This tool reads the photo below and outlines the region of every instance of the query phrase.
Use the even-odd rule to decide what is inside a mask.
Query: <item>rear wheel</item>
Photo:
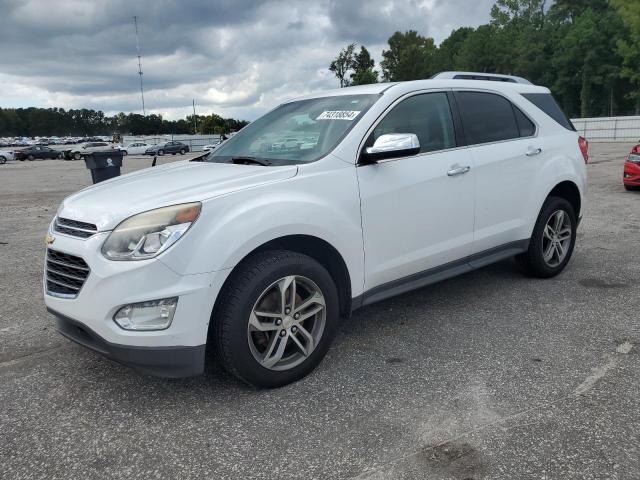
[[[639,191],[640,189],[640,187],[638,186],[628,185],[624,185],[624,188],[628,191]]]
[[[74,160],[81,160],[82,156],[79,152],[75,152],[73,155]]]
[[[548,197],[539,214],[527,252],[516,257],[516,261],[526,273],[542,278],[548,278],[557,275],[564,269],[571,257],[575,245],[577,224],[576,217],[573,207],[566,199],[557,197]]]
[[[0,164],[5,164],[7,160],[6,157],[2,156],[0,156]]]
[[[292,252],[279,250],[260,253],[249,258],[239,265],[220,294],[220,301],[213,314],[213,338],[218,356],[225,369],[240,379],[254,386],[272,388],[282,386],[300,379],[313,370],[325,355],[335,334],[339,315],[337,290],[332,278],[323,266],[308,256]]]
[[[121,150],[121,152],[123,156],[127,156],[128,154],[127,150]]]
[[[27,160],[29,161],[33,161],[35,157],[34,156],[30,154],[30,155],[27,156]]]
[[[158,155],[159,156],[163,156],[164,154],[164,150],[160,149],[160,151],[159,149],[157,153]]]
[[[185,153],[185,149],[181,149],[180,152],[181,155],[185,155],[186,151]]]

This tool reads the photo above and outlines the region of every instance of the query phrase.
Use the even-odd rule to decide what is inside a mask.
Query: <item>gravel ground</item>
[[[240,384],[214,366],[206,376],[181,380],[165,380],[142,376],[75,345],[55,333],[52,318],[44,309],[40,283],[44,249],[42,238],[60,200],[90,182],[82,162],[51,161],[10,163],[0,167],[0,478],[28,478],[129,479],[171,478],[472,479],[640,479],[640,262],[640,193],[624,192],[621,183],[621,161],[630,146],[623,144],[593,144],[588,204],[573,259],[563,274],[548,281],[522,277],[508,261],[365,308],[345,322],[327,358],[310,377],[280,390],[258,391]],[[124,172],[150,165],[151,158],[126,157]],[[170,155],[159,162],[179,159]]]

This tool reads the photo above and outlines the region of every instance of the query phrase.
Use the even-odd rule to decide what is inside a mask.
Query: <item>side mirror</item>
[[[376,139],[373,146],[367,147],[364,153],[365,158],[372,162],[378,161],[383,159],[410,156],[419,153],[420,149],[420,144],[417,135],[410,133],[396,133],[392,134],[384,134]]]

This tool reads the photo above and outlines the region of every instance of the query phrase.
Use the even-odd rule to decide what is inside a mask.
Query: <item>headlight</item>
[[[102,247],[102,252],[105,257],[111,260],[140,260],[152,258],[166,250],[182,237],[199,216],[201,208],[201,202],[194,202],[151,210],[131,217],[120,223],[111,233]]]
[[[632,163],[639,163],[640,165],[640,154],[629,154],[627,161],[631,162]]]

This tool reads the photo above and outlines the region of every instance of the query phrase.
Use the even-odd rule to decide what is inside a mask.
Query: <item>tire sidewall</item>
[[[252,278],[246,285],[237,308],[232,311],[227,310],[224,321],[228,321],[226,357],[232,364],[239,377],[255,386],[271,388],[290,383],[305,376],[317,366],[325,355],[336,333],[339,316],[339,304],[337,291],[331,276],[319,263],[307,256],[296,254],[292,257],[288,256],[284,262],[279,262],[266,268],[258,278]],[[305,361],[293,368],[285,371],[270,370],[260,365],[251,352],[247,336],[247,330],[250,313],[259,297],[268,287],[278,280],[289,275],[298,275],[306,277],[313,281],[323,293],[326,304],[326,320],[321,340],[312,353]]]

